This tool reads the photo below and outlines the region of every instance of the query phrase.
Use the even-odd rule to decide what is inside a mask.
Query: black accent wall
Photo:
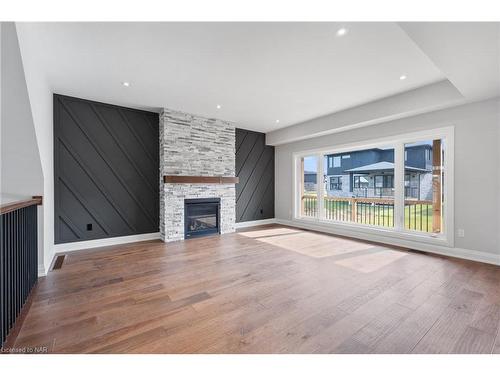
[[[158,232],[159,228],[159,114],[54,94],[54,165],[55,187],[55,242],[59,243]]]
[[[239,177],[239,182],[236,186],[236,223],[241,222],[265,219],[274,218],[274,147],[265,145],[265,134],[236,128],[236,176]]]

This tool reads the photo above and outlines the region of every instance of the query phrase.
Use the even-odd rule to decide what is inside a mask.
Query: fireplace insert
[[[184,202],[185,210],[184,208],[185,224],[185,239],[202,236],[220,233],[220,219],[219,215],[220,209],[220,198],[213,198],[207,199],[203,198],[201,199],[185,199]]]

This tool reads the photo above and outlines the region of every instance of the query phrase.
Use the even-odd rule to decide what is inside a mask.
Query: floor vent
[[[56,259],[53,266],[52,270],[54,270],[61,269],[65,258],[65,255],[58,255]]]

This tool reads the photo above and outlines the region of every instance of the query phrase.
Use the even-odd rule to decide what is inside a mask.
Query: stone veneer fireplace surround
[[[228,122],[217,119],[211,119],[168,109],[163,109],[160,114],[160,232],[162,240],[166,242],[183,240],[185,236],[184,200],[202,198],[220,198],[220,234],[235,232],[235,183],[164,183],[163,176],[188,176],[235,177],[235,126]]]

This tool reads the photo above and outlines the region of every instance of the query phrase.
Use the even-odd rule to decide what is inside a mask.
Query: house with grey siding
[[[394,198],[394,148],[374,148],[365,150],[327,155],[326,162],[325,190],[330,197],[365,197]],[[419,144],[405,147],[405,195],[406,199],[423,200],[432,200],[432,144]]]

